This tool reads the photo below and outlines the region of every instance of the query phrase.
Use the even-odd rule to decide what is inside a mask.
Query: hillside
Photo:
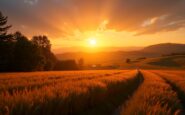
[[[162,43],[164,44],[159,44],[153,45],[146,47],[141,51],[145,52],[149,52],[163,54],[178,53],[185,53],[185,44],[181,44],[169,43]]]
[[[157,54],[146,52],[147,53],[138,51],[126,52],[122,51],[118,51],[116,52],[108,52],[92,53],[86,53],[82,52],[74,53],[66,53],[57,55],[58,59],[61,60],[66,60],[71,59],[80,60],[78,59],[83,58],[85,60],[85,64],[89,65],[92,64],[110,65],[115,64],[119,64],[119,63],[124,61],[128,58],[133,59],[143,57],[158,57],[159,55]]]
[[[69,52],[73,53],[78,52],[91,53],[106,52],[111,52],[122,51],[126,52],[133,51],[138,51],[143,49],[143,47],[99,47],[98,46],[96,47],[91,48],[93,47],[87,47],[78,46],[74,47],[64,47],[56,49],[53,49],[51,50],[57,54],[67,53]]]
[[[185,52],[185,46],[184,44],[180,44],[164,43],[166,44],[161,44],[153,45],[146,47],[143,49],[139,51],[122,51],[104,52],[91,53],[79,52],[75,52],[59,54],[56,55],[59,60],[64,60],[73,59],[77,60],[81,58],[82,58],[85,60],[85,64],[88,65],[96,64],[107,65],[120,65],[120,63],[123,63],[128,58],[132,60],[139,58],[145,57],[148,58],[156,58],[166,54],[177,53]]]
[[[133,60],[129,63],[123,63],[121,67],[124,68],[131,69],[135,68],[146,69],[185,69],[185,55],[178,55],[174,56],[167,56],[152,58],[141,59],[139,60],[140,59]]]

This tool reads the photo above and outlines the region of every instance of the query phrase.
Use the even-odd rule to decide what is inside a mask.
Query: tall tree
[[[7,34],[8,29],[12,26],[8,26],[6,25],[7,23],[8,18],[3,16],[1,12],[0,13],[0,71],[8,71],[13,57],[12,52],[13,52],[14,42],[11,42],[12,36],[13,35]]]
[[[50,51],[51,50],[51,46],[50,41],[47,37],[48,36],[35,36],[32,38],[32,42],[37,45],[43,49]]]
[[[12,37],[12,35],[11,34],[7,34],[8,29],[11,28],[11,25],[6,25],[7,23],[8,17],[4,17],[2,13],[0,11],[0,41],[9,41]]]
[[[56,62],[56,60],[55,56],[51,51],[51,47],[50,40],[46,37],[48,36],[34,36],[31,41],[32,41],[33,44],[37,45],[40,49],[41,52],[44,57],[45,64],[44,66],[44,70],[49,71],[47,70],[51,70],[53,69]]]
[[[18,71],[29,71],[42,70],[42,69],[44,66],[44,57],[40,51],[38,46],[34,44],[30,41],[24,36],[19,32],[16,32],[14,35],[14,36],[16,40],[16,42],[14,50],[14,56],[13,67],[12,65],[13,69],[13,70]]]

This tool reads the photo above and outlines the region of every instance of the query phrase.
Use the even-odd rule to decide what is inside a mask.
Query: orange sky
[[[108,46],[115,47],[141,46],[145,46],[153,44],[170,42],[179,43],[185,43],[185,6],[185,0],[117,0],[13,0],[0,0],[0,10],[5,15],[9,16],[9,23],[13,25],[12,31],[19,30],[30,38],[34,35],[40,35],[44,34],[48,36],[51,40],[53,49],[57,49],[62,47],[83,46],[90,46],[88,39],[92,38],[96,40],[96,45],[93,47],[104,47]]]

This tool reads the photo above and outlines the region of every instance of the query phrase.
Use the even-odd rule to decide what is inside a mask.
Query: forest
[[[8,30],[12,27],[11,25],[7,25],[8,17],[4,16],[0,11],[0,70],[1,72],[5,72],[14,71],[14,72],[19,71],[39,71],[60,70],[75,70],[80,69],[75,61],[76,60],[71,60],[59,61],[52,52],[51,50],[51,46],[52,46],[48,37],[44,35],[40,35],[34,36],[30,39],[29,39],[24,35],[20,32],[18,31],[12,34],[8,33]]]

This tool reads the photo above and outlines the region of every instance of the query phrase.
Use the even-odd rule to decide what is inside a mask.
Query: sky
[[[20,31],[31,39],[35,35],[47,35],[51,41],[53,49],[59,49],[63,47],[73,47],[79,46],[88,47],[92,46],[101,47],[118,47],[141,46],[147,46],[152,44],[165,43],[185,43],[185,0],[0,0],[0,10],[4,16],[8,16],[8,24],[12,24],[11,32]],[[92,39],[96,41],[96,44],[91,44]]]

